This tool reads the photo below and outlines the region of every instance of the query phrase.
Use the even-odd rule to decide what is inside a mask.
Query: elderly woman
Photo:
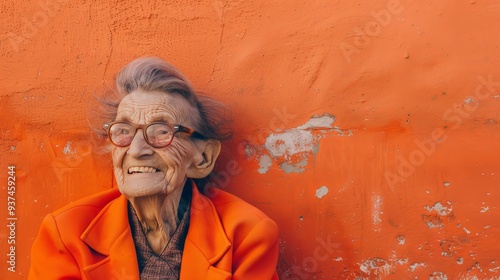
[[[114,173],[118,189],[112,189],[73,203],[49,215],[44,219],[32,249],[29,279],[245,279],[277,279],[276,268],[278,253],[278,232],[276,224],[262,212],[238,198],[223,191],[196,184],[211,173],[221,149],[221,141],[227,139],[231,134],[220,127],[221,121],[217,119],[212,111],[214,103],[210,99],[197,95],[186,78],[171,65],[158,58],[140,58],[127,65],[116,77],[116,92],[119,99],[107,104],[114,105],[112,121],[104,125],[112,150]]]

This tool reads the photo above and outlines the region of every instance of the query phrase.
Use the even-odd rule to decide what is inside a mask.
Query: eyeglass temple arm
[[[200,133],[190,128],[182,126],[183,125],[176,125],[174,128],[179,132],[183,132],[188,134],[193,137],[201,139],[205,139],[205,137]]]

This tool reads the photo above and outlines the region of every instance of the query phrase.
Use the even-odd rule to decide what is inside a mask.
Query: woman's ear
[[[221,150],[221,141],[209,139],[211,140],[201,141],[196,145],[197,149],[196,154],[193,161],[191,165],[187,171],[187,177],[199,179],[208,176],[212,171],[214,167]]]

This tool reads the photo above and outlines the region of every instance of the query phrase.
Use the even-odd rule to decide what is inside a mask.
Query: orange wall
[[[277,222],[281,230],[279,272],[283,279],[443,279],[489,279],[500,274],[500,144],[500,37],[498,33],[499,2],[494,0],[448,1],[217,1],[121,1],[55,0],[23,1],[5,0],[0,2],[0,148],[0,220],[7,225],[8,166],[15,165],[15,272],[8,272],[9,239],[12,235],[5,225],[0,227],[0,279],[26,279],[29,263],[29,249],[44,215],[83,196],[112,187],[112,172],[109,157],[98,154],[92,145],[87,113],[94,94],[111,84],[113,75],[130,60],[143,55],[157,55],[177,65],[192,81],[195,86],[228,104],[234,112],[236,137],[227,147],[217,173],[222,188],[234,193],[262,209]]]

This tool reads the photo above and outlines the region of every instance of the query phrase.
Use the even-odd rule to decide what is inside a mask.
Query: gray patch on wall
[[[337,136],[352,136],[351,130],[343,130],[333,124],[336,118],[328,112],[322,115],[311,117],[307,122],[300,126],[277,133],[271,133],[266,139],[265,143],[257,157],[259,164],[258,172],[262,174],[266,174],[274,162],[283,171],[287,174],[294,173],[300,173],[304,172],[309,162],[309,156],[313,155],[315,159],[319,151],[319,140],[333,133]]]

